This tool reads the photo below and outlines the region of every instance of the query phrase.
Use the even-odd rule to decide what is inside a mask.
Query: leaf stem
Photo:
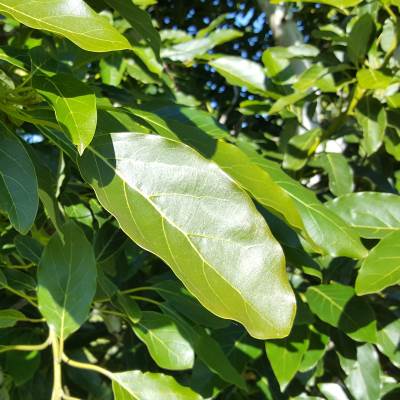
[[[70,359],[64,352],[62,355],[62,361],[68,365],[79,369],[90,370],[101,374],[112,380],[112,373],[109,371],[99,366],[87,363],[83,363],[75,360]]]
[[[46,349],[52,342],[52,338],[50,333],[49,335],[45,342],[44,342],[40,344],[34,345],[28,344],[30,345],[20,345],[0,346],[0,353],[6,352],[9,351],[25,351],[29,352],[34,351],[40,351]]]
[[[51,340],[53,355],[53,386],[51,400],[62,400],[63,396],[62,381],[61,362],[60,345],[54,328],[50,326],[50,332]]]

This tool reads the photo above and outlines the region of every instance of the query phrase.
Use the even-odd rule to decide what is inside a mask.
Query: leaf
[[[148,372],[144,373],[141,371],[137,370],[110,374],[112,381],[112,386],[115,400],[153,400],[157,399],[170,400],[202,400],[201,396],[194,392],[189,388],[178,384],[173,377],[159,373],[154,373]]]
[[[338,153],[334,153],[324,152],[316,158],[315,165],[322,167],[328,174],[329,180],[329,187],[331,192],[336,196],[341,196],[346,194],[352,192],[354,187],[353,178],[353,172],[346,159],[342,154]],[[341,217],[347,222],[348,222],[348,219]]]
[[[364,97],[359,103],[356,110],[356,117],[358,122],[362,128],[363,134],[362,146],[367,154],[369,156],[376,152],[382,144],[387,124],[387,119],[385,110],[379,101],[370,97]]]
[[[0,2],[0,12],[4,12],[23,24],[35,29],[39,29],[49,31],[66,37],[80,47],[86,50],[96,52],[103,52],[127,49],[130,48],[129,42],[103,17],[97,14],[82,0],[52,0],[50,3],[45,1],[27,2],[23,0],[4,0]]]
[[[120,54],[113,53],[108,57],[101,59],[99,64],[100,70],[100,75],[103,83],[108,85],[115,86],[120,85],[127,67],[127,64]]]
[[[182,335],[176,322],[170,316],[152,311],[144,311],[141,318],[136,324],[132,325],[133,330],[140,340],[144,342],[153,360],[162,368],[173,370],[183,370],[192,368],[194,363],[194,351],[189,340]]]
[[[346,394],[346,393],[340,384],[336,383],[320,383],[322,384],[318,384],[318,387],[321,392],[326,398],[328,400],[349,400],[347,395]]]
[[[387,356],[390,362],[398,368],[400,367],[400,320],[396,319],[385,326],[378,330],[377,339],[377,345],[380,351]]]
[[[158,283],[154,286],[160,296],[164,298],[167,302],[170,305],[187,318],[191,320],[196,324],[197,324],[216,329],[226,327],[229,323],[228,321],[218,318],[207,310],[193,297],[190,294],[184,287],[177,282],[172,280],[163,280],[162,282]]]
[[[264,95],[268,95],[268,90],[266,84],[266,79],[263,68],[261,65],[255,62],[235,56],[223,56],[209,62],[210,66],[216,69],[216,71],[222,75],[227,81],[229,83],[236,86],[244,86],[252,93]]]
[[[149,14],[135,5],[132,1],[120,0],[106,0],[106,3],[115,9],[123,17],[129,22],[135,34],[135,37],[139,44],[151,47],[156,58],[160,61],[160,51],[161,41],[159,33],[153,26],[151,18]]]
[[[328,208],[349,223],[358,232],[360,236],[371,239],[381,239],[389,234],[400,230],[400,196],[389,193],[365,192],[359,192],[342,196],[326,203],[325,204]]]
[[[13,309],[2,309],[4,310],[0,310],[0,329],[14,327],[17,323],[17,322],[26,320],[26,319],[25,315],[21,312],[17,310]]]
[[[373,90],[382,89],[386,89],[392,84],[398,82],[394,77],[386,75],[383,73],[376,70],[362,69],[357,72],[357,79],[360,87],[364,89],[369,89]]]
[[[37,264],[39,263],[43,249],[43,246],[36,240],[28,236],[18,236],[14,239],[14,243],[16,247],[18,252],[21,256],[34,263]]]
[[[203,305],[218,316],[240,321],[255,338],[278,337],[286,335],[293,320],[295,308],[294,298],[285,274],[282,250],[270,233],[267,226],[246,194],[213,163],[205,159],[186,145],[157,136],[128,132],[96,136],[89,152],[79,160],[79,167],[85,179],[92,185],[101,204],[114,215],[127,235],[142,247],[154,253],[164,260],[188,289]],[[279,298],[279,308],[274,300]]]
[[[59,74],[51,77],[39,76],[34,76],[33,85],[38,91],[53,107],[56,115],[57,120],[71,140],[78,147],[78,151],[81,155],[84,150],[90,143],[95,133],[97,121],[96,98],[93,91],[85,84],[77,80],[73,76],[66,74]]]
[[[283,165],[282,163],[283,168],[292,170],[296,171],[300,169],[305,166],[307,162],[307,158],[315,151],[319,144],[322,133],[321,129],[317,128],[300,135],[296,135],[291,138],[288,142],[287,148],[284,156]]]
[[[37,213],[39,200],[37,179],[34,167],[28,154],[24,147],[8,128],[0,122],[0,210],[3,210],[8,216],[14,228],[22,234],[26,234],[31,228],[33,224]]]
[[[345,381],[346,385],[356,400],[375,400],[380,398],[380,374],[381,374],[378,355],[373,345],[367,343],[357,348],[357,360]]]
[[[118,292],[115,296],[115,300],[112,302],[123,311],[127,316],[132,323],[138,323],[142,317],[142,313],[136,301],[127,295]]]
[[[347,54],[349,58],[354,64],[358,66],[362,63],[369,48],[370,44],[370,40],[375,30],[375,24],[373,18],[369,13],[365,13],[365,14],[358,18],[357,22],[353,26],[348,39],[347,50]]]
[[[314,329],[310,329],[309,344],[306,352],[303,357],[299,370],[301,372],[305,372],[311,369],[316,367],[317,363],[324,357],[330,338],[326,335],[318,332]]]
[[[84,323],[88,315],[96,289],[96,264],[93,249],[80,228],[74,222],[67,222],[63,227],[63,241],[57,233],[51,238],[44,251],[38,270],[38,301],[40,311],[45,318],[49,326],[53,327],[60,340],[64,340]]]
[[[211,337],[206,334],[202,334],[195,342],[195,349],[198,356],[207,366],[211,370],[227,382],[231,383],[245,390],[246,388],[246,384],[243,378],[232,365],[227,356],[216,341]]]
[[[270,115],[276,114],[282,111],[287,107],[293,105],[299,101],[305,98],[310,93],[307,91],[301,91],[299,92],[295,92],[291,94],[285,96],[281,96],[272,106],[268,112],[269,116]]]
[[[367,251],[361,243],[359,238],[352,229],[346,222],[323,206],[319,201],[313,192],[305,188],[298,182],[290,177],[281,170],[278,164],[264,158],[258,154],[250,151],[248,154],[251,160],[265,170],[270,176],[293,200],[304,224],[307,233],[317,245],[327,253],[333,256],[346,256],[352,258],[362,258],[366,256]]]
[[[286,338],[278,340],[268,341],[265,344],[267,356],[271,364],[273,372],[279,383],[281,389],[283,392],[300,368],[301,362],[307,350],[309,342],[309,332],[308,327],[304,325],[295,326],[290,335]]]
[[[371,293],[375,293],[400,282],[400,231],[396,231],[384,237],[370,252],[361,265],[357,278],[355,286],[357,294],[361,295]]]
[[[233,29],[220,29],[210,33],[207,37],[197,38],[174,45],[168,48],[163,48],[161,54],[162,58],[167,58],[171,60],[184,62],[202,56],[210,50],[217,46],[240,37],[243,35],[240,31]]]
[[[318,316],[323,321],[333,326],[338,328],[356,341],[375,343],[377,339],[376,334],[376,322],[374,313],[371,307],[361,298],[355,296],[355,292],[352,287],[343,285],[338,283],[334,283],[327,285],[312,286],[307,289],[306,298],[312,312]]]
[[[131,109],[133,113],[147,122],[161,135],[167,138],[179,140],[193,147],[207,158],[211,159],[244,189],[250,193],[259,203],[276,213],[297,230],[303,230],[304,228],[301,218],[291,198],[271,178],[268,173],[256,165],[236,146],[224,141],[216,141],[208,135],[217,138],[223,138],[227,136],[209,115],[189,108],[167,108],[156,109],[151,113],[136,109]],[[182,120],[176,118],[180,115]]]

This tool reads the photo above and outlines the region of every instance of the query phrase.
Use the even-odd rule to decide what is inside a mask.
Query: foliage
[[[400,280],[400,97],[399,2],[394,0],[288,1],[278,7],[268,3],[269,18],[277,9],[287,17],[280,23],[300,27],[295,40],[280,36],[253,2],[199,2],[196,10],[191,2],[143,0],[58,0],[30,2],[11,0],[0,1],[0,86],[0,399],[183,400],[218,399],[393,399],[399,397],[400,340],[398,284]]]

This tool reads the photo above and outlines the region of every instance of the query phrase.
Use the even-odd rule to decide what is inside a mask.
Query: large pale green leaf
[[[49,325],[54,329],[60,340],[64,340],[72,333],[78,329],[88,316],[92,300],[96,290],[96,262],[92,247],[79,227],[74,222],[68,222],[63,227],[63,239],[56,232],[45,248],[38,270],[38,297],[39,309]]]
[[[363,294],[379,292],[389,286],[395,285],[400,282],[400,231],[396,231],[385,237],[371,250],[368,256],[363,262],[358,274],[355,287],[356,287],[357,294],[363,295]]]
[[[380,239],[393,232],[400,231],[400,196],[389,193],[367,192],[357,192],[359,193],[347,194],[324,204],[332,211],[349,223],[358,232],[360,236],[371,239],[375,238]]]
[[[303,223],[293,201],[287,193],[282,190],[278,184],[273,181],[267,172],[252,162],[238,147],[221,140],[214,140],[210,135],[216,138],[223,138],[227,135],[208,114],[187,108],[167,107],[163,108],[156,108],[151,112],[135,109],[130,109],[133,113],[147,122],[161,135],[168,138],[180,140],[195,148],[205,156],[215,162],[243,188],[247,191],[261,204],[277,214],[297,230],[304,231]]]
[[[36,215],[39,201],[38,192],[38,184],[34,166],[27,152],[16,136],[4,125],[0,121],[0,210],[4,211],[8,216],[14,228],[23,234],[27,233],[33,225]]]
[[[357,360],[345,381],[345,383],[356,400],[375,400],[380,398],[380,386],[381,382],[380,375],[381,374],[378,354],[373,345],[367,343],[357,348]]]
[[[177,383],[173,377],[159,373],[143,372],[138,370],[111,374],[109,375],[112,380],[112,386],[115,400],[154,400],[158,399],[169,400],[202,400],[201,396],[190,389]]]
[[[86,50],[96,52],[105,52],[126,49],[130,48],[129,42],[110,24],[107,19],[97,14],[82,0],[37,0],[33,2],[22,0],[2,0],[0,3],[0,12],[8,14],[23,24],[35,29],[46,30],[66,37],[80,47]]]
[[[315,161],[316,165],[321,167],[327,172],[329,180],[329,186],[330,190],[335,196],[339,196],[344,195],[353,191],[354,184],[353,181],[353,172],[344,155],[337,153],[331,153],[325,152],[319,155]],[[342,218],[346,221],[349,222],[346,218]]]
[[[387,124],[387,118],[385,110],[379,101],[371,97],[364,97],[359,103],[356,110],[356,117],[358,122],[362,128],[363,132],[362,146],[368,156],[376,152],[382,144]]]
[[[33,81],[34,86],[42,96],[47,99],[54,109],[57,120],[71,140],[78,148],[79,153],[82,154],[84,150],[91,141],[95,132],[97,121],[96,98],[93,91],[89,87],[72,76],[67,74],[59,74],[52,77],[42,76],[35,77]]]
[[[285,190],[295,203],[297,209],[300,214],[305,227],[306,232],[319,247],[332,256],[345,256],[353,258],[361,258],[367,255],[367,251],[361,243],[359,238],[349,225],[342,219],[322,205],[313,192],[305,188],[298,182],[290,177],[282,171],[278,164],[264,158],[252,151],[247,153],[251,160],[265,170],[278,185]]]
[[[338,328],[355,340],[375,343],[377,339],[376,332],[376,322],[374,313],[371,307],[362,299],[356,296],[354,288],[337,283],[333,283],[328,285],[311,286],[306,293],[307,302],[312,312],[325,322],[333,326]]]
[[[121,133],[109,132],[105,126],[105,134],[99,133],[78,163],[83,176],[93,187],[101,204],[114,215],[127,235],[142,247],[154,253],[164,260],[195,297],[209,310],[221,317],[237,320],[243,324],[254,337],[260,338],[281,337],[287,335],[294,316],[295,302],[285,271],[282,250],[271,234],[263,218],[259,215],[249,197],[215,164],[204,158],[186,145],[157,136],[129,132]]]
[[[139,321],[132,326],[135,333],[145,344],[148,349],[150,354],[156,363],[162,368],[172,370],[183,370],[192,368],[194,363],[194,351],[188,339],[179,331],[179,327],[171,317],[167,315],[151,311],[144,311]]]
[[[286,338],[278,340],[267,341],[265,345],[268,359],[270,362],[275,375],[280,385],[282,392],[293,378],[300,368],[301,362],[307,350],[309,342],[309,331],[306,325],[298,325],[300,326],[295,326],[290,335]]]

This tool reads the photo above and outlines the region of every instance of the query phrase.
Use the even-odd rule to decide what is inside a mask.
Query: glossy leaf
[[[0,123],[0,210],[3,210],[8,216],[14,228],[23,234],[27,233],[34,223],[39,203],[37,178],[33,164],[27,152],[17,137],[12,134],[6,126]]]
[[[68,222],[63,227],[63,240],[57,233],[53,235],[45,249],[38,270],[38,298],[39,308],[49,326],[53,327],[60,340],[64,340],[84,323],[88,316],[91,304],[96,288],[96,264],[93,249],[80,228],[72,222]]]
[[[368,256],[363,262],[358,274],[355,286],[358,295],[378,292],[388,287],[396,284],[400,282],[400,231],[396,231],[384,237],[370,252]]]
[[[152,311],[144,311],[140,319],[136,324],[132,325],[133,330],[140,340],[144,342],[150,354],[156,363],[162,368],[173,370],[183,370],[192,368],[194,361],[194,352],[189,340],[182,335],[177,324],[170,316]]]
[[[307,350],[309,342],[309,329],[304,325],[295,327],[287,338],[266,342],[265,346],[268,359],[270,362],[275,375],[280,385],[282,392],[293,378],[300,368],[301,362]]]
[[[262,66],[259,64],[249,60],[234,56],[224,56],[211,61],[209,64],[228,81],[227,82],[233,85],[246,87],[250,92],[263,95],[267,94],[266,79]]]
[[[348,194],[333,200],[326,203],[327,207],[346,221],[363,237],[373,239],[381,239],[389,234],[400,230],[400,196],[389,193],[365,192],[357,192],[359,193]]]
[[[312,312],[318,316],[321,320],[341,330],[356,341],[363,341],[375,343],[377,339],[376,334],[376,322],[374,313],[370,306],[362,299],[355,296],[355,292],[352,287],[343,285],[338,283],[333,283],[328,285],[310,286],[306,293],[307,302]]]
[[[178,384],[173,377],[159,373],[143,372],[137,370],[110,374],[113,390],[115,400],[153,400],[158,398],[168,400],[202,400],[201,396],[194,392],[189,388]]]
[[[88,86],[74,78],[73,76],[65,74],[60,74],[52,77],[39,76],[34,78],[34,86],[42,96],[47,99],[54,109],[57,120],[71,140],[78,148],[79,153],[82,154],[93,138],[95,132],[97,121],[96,98],[93,92]]]
[[[260,338],[286,336],[293,319],[295,306],[293,295],[286,279],[282,252],[270,233],[267,226],[245,193],[236,185],[216,166],[185,145],[156,136],[125,132],[98,136],[94,141],[89,153],[78,162],[83,176],[93,186],[100,201],[117,219],[122,229],[139,245],[161,257],[205,307],[219,316],[236,320],[244,324],[252,335]],[[279,306],[274,302],[279,297]],[[242,255],[237,258],[238,250]],[[193,179],[194,171],[197,178]],[[250,267],[251,279],[248,273]]]
[[[66,37],[80,47],[86,50],[96,52],[102,52],[126,49],[130,48],[129,42],[114,28],[108,23],[107,19],[97,14],[82,0],[52,0],[51,3],[44,0],[36,1],[32,3],[21,0],[7,0],[5,1],[0,1],[0,12],[10,15],[18,21],[32,28],[44,30],[59,34]]]
[[[291,225],[298,230],[303,230],[304,228],[301,218],[292,200],[268,174],[250,160],[238,147],[224,141],[216,141],[208,136],[212,135],[215,139],[227,137],[225,132],[220,130],[213,119],[209,115],[197,112],[193,113],[191,109],[181,108],[175,111],[170,108],[155,109],[153,113],[132,108],[133,113],[146,121],[161,135],[167,138],[180,140],[201,152],[206,158],[210,158],[243,188],[251,194],[257,201],[283,218]],[[186,117],[181,120],[176,117],[182,114]]]
[[[345,381],[345,383],[356,400],[374,400],[380,398],[380,370],[378,354],[372,344],[365,344],[357,348],[357,361]]]
[[[321,249],[333,256],[345,256],[353,258],[362,258],[368,253],[361,243],[359,238],[347,223],[326,208],[320,203],[315,194],[290,177],[281,170],[279,165],[252,152],[249,155],[251,160],[268,172],[271,177],[293,200],[304,224],[306,232],[319,247]]]

